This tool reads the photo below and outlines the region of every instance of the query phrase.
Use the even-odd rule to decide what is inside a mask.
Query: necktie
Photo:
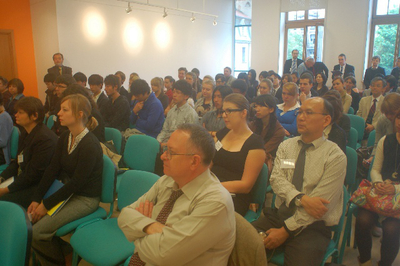
[[[342,77],[343,75],[343,66],[340,66],[340,70]]]
[[[291,73],[296,72],[297,68],[297,60],[293,59],[292,60]]]
[[[170,197],[161,210],[156,219],[159,223],[165,224],[169,215],[172,211],[174,205],[177,199],[183,194],[182,190],[174,190],[171,195]],[[128,266],[142,266],[146,263],[142,261],[139,256],[136,252],[131,258],[131,259]]]
[[[366,123],[371,124],[372,124],[373,117],[376,110],[376,105],[377,99],[375,99],[374,98],[373,103],[369,111],[368,117],[367,118]]]
[[[312,143],[306,144],[308,143],[303,143],[302,147],[298,156],[295,166],[294,174],[293,177],[292,182],[295,187],[298,191],[302,191],[303,182],[304,168],[305,166],[306,150],[310,147],[314,145]]]
[[[59,67],[59,72],[61,76],[62,74],[62,67]]]

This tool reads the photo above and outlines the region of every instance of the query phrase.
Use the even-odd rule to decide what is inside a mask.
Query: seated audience
[[[189,123],[198,123],[199,119],[196,111],[186,102],[189,98],[193,91],[191,85],[186,81],[180,80],[175,82],[173,86],[174,92],[173,99],[175,106],[169,111],[160,133],[157,137],[157,139],[161,144],[162,147],[165,146],[171,135],[175,131],[179,125]]]
[[[168,97],[164,92],[164,82],[162,78],[156,77],[151,80],[151,88],[157,98],[161,103],[163,108],[163,110],[168,107],[169,101]]]
[[[252,86],[255,90],[258,88],[259,82],[255,79],[257,78],[256,71],[254,69],[250,69],[248,73],[248,78],[251,88]]]
[[[261,71],[259,75],[259,81],[260,83],[263,79],[267,79],[269,76],[269,75],[267,71]]]
[[[119,81],[120,88],[119,89],[119,94],[125,97],[128,101],[129,102],[131,98],[130,94],[129,93],[124,87],[123,85],[126,79],[126,78],[125,74],[121,71],[117,71],[114,75],[118,77]]]
[[[320,265],[325,255],[326,250],[331,240],[331,226],[337,225],[343,211],[343,185],[346,173],[346,157],[337,145],[323,137],[324,128],[330,124],[333,113],[333,108],[330,103],[320,97],[316,97],[305,101],[300,108],[297,118],[298,131],[301,136],[285,140],[278,148],[273,171],[270,178],[272,189],[276,193],[275,208],[264,208],[264,215],[252,224],[257,230],[265,235],[264,242],[268,254],[277,248],[284,248],[285,265],[296,265],[301,266]],[[295,166],[291,165],[296,162]]]
[[[370,67],[366,69],[364,76],[364,80],[363,83],[365,87],[365,89],[368,89],[373,79],[379,75],[381,75],[383,78],[386,74],[385,73],[385,69],[379,66],[381,60],[380,56],[373,56],[372,58],[372,62]]]
[[[23,90],[24,92],[24,86],[21,80],[17,78],[13,78],[15,79],[11,79],[8,83],[8,89],[11,95],[11,96],[8,103],[5,107],[6,110],[9,114],[13,120],[13,121],[15,125],[15,115],[16,109],[15,111],[15,106],[18,101],[19,100],[24,97]]]
[[[56,113],[57,104],[58,100],[57,96],[55,92],[55,83],[56,76],[53,74],[46,74],[44,77],[44,82],[47,88],[45,92],[46,95],[44,107],[45,116],[48,118],[51,115],[55,115]]]
[[[271,80],[267,78],[268,79],[265,79],[261,80],[258,88],[259,95],[263,95],[268,94],[272,96],[273,96],[273,84]],[[274,97],[276,99],[277,103],[279,101]]]
[[[135,125],[135,130],[139,131],[138,133],[145,134],[155,138],[157,137],[161,130],[164,122],[164,111],[163,107],[161,103],[157,98],[154,92],[151,92],[148,83],[144,80],[140,79],[133,82],[130,89],[131,93],[135,98],[133,102],[133,110],[130,116],[130,122]]]
[[[12,160],[8,166],[1,174],[0,181],[14,177],[14,181],[9,186],[4,188],[0,188],[0,201],[7,201],[16,203],[27,209],[42,177],[54,154],[58,138],[43,122],[44,116],[44,109],[42,103],[39,99],[32,97],[24,97],[15,105],[16,115],[16,123],[21,127],[21,135],[19,139],[18,147],[17,160]],[[7,128],[1,129],[5,131]]]
[[[334,90],[330,90],[322,97],[328,100],[332,105],[334,108],[334,117],[332,118],[339,127],[344,130],[344,131],[346,135],[346,144],[350,137],[350,135],[351,122],[348,115],[343,113],[342,108],[343,108],[342,104],[341,97],[338,91]],[[332,99],[336,97],[336,101]],[[329,96],[330,97],[325,97],[325,96]],[[340,105],[337,104],[340,103]],[[338,112],[341,111],[341,113]]]
[[[0,92],[3,96],[3,100],[4,106],[7,106],[11,97],[11,95],[8,89],[8,81],[5,77],[1,76],[0,77]]]
[[[11,153],[10,155],[11,149],[10,142],[13,129],[13,122],[11,116],[5,111],[3,99],[3,94],[0,93],[0,165],[6,164],[10,164],[11,158]],[[1,184],[1,179],[0,182]]]
[[[173,85],[175,81],[172,76],[166,76],[164,79],[164,85],[166,89],[165,96],[166,94],[169,100],[169,105],[172,101],[173,95]]]
[[[90,214],[96,210],[99,205],[102,186],[103,153],[98,139],[86,128],[92,107],[89,102],[84,96],[77,94],[63,98],[59,115],[62,125],[68,127],[69,131],[62,134],[57,144],[55,153],[34,195],[27,212],[31,214],[33,224],[32,247],[42,265],[65,265],[65,261],[62,246],[69,245],[60,238],[54,235],[61,226]],[[42,199],[56,178],[65,184],[64,186],[47,198]],[[52,217],[46,214],[50,210],[60,202],[69,199],[67,203]]]
[[[300,104],[301,104],[306,100],[313,97],[317,97],[318,95],[318,93],[312,88],[313,86],[313,77],[310,73],[306,72],[307,73],[302,74],[300,78],[299,84],[300,90],[300,96],[299,94]]]
[[[347,114],[352,102],[352,98],[347,92],[344,87],[344,82],[342,78],[341,77],[337,77],[333,79],[333,88],[337,91],[338,91],[341,97],[341,99],[343,107],[343,113],[346,114]]]
[[[241,95],[245,96],[248,101],[247,94],[248,86],[245,81],[244,81],[240,79],[236,79],[236,80],[232,82],[231,86],[233,93],[241,94]]]
[[[226,82],[226,84],[224,85],[230,86],[231,86],[231,85],[236,79],[236,78],[232,76],[232,69],[229,67],[225,67],[224,70],[224,74],[223,72]]]
[[[119,78],[115,75],[109,75],[104,79],[105,87],[105,91],[110,100],[107,103],[104,114],[103,113],[103,118],[105,122],[105,126],[115,128],[121,131],[125,131],[129,126],[129,119],[131,111],[130,110],[130,105],[126,97],[122,95],[121,96],[119,92],[120,86],[120,82]]]
[[[205,114],[213,109],[213,105],[212,96],[215,86],[215,82],[208,80],[203,80],[202,85],[202,97],[198,99],[198,100],[195,105],[194,108],[200,118],[204,116]]]
[[[396,259],[399,249],[400,227],[400,220],[396,218],[379,215],[366,209],[359,207],[356,219],[355,232],[355,240],[357,244],[359,253],[359,261],[360,265],[372,265],[371,262],[372,237],[371,233],[373,228],[379,221],[382,226],[382,233],[379,265],[392,265]],[[400,153],[398,152],[400,144],[400,114],[397,113],[394,120],[395,133],[384,136],[378,141],[374,163],[371,172],[371,178],[375,193],[383,196],[397,194],[400,190],[400,186],[398,183],[398,177],[400,161]]]
[[[324,73],[318,73],[316,76],[315,80],[315,84],[314,84],[313,88],[318,94],[321,98],[327,91],[328,93],[329,89],[326,85],[327,79],[327,78]]]
[[[299,85],[299,76],[298,72],[293,72],[291,75],[292,79],[292,83],[293,82],[298,85]]]
[[[217,151],[214,157],[211,170],[218,178],[226,189],[230,192],[237,194],[233,199],[236,212],[244,216],[249,209],[250,204],[253,197],[252,190],[262,168],[265,160],[265,155],[262,138],[251,131],[247,123],[250,107],[249,103],[243,95],[233,93],[224,98],[222,114],[227,127],[217,132],[216,136],[218,141],[215,146]]]
[[[76,81],[77,84],[84,87],[85,89],[87,85],[87,77],[84,73],[80,72],[78,72],[74,74],[73,77]]]
[[[285,73],[287,74],[283,74],[282,77],[281,87],[283,87],[284,84],[288,82],[292,82],[293,81],[292,78],[291,74]]]
[[[178,70],[178,79],[181,80],[185,80],[186,76],[186,75],[188,72],[186,68],[187,67],[180,67]]]
[[[365,120],[365,130],[364,139],[367,139],[370,132],[376,128],[377,122],[382,113],[381,112],[381,106],[385,96],[382,95],[383,89],[386,85],[386,81],[381,77],[377,77],[372,79],[370,88],[372,95],[364,97],[360,100],[359,109],[356,114],[361,117]]]
[[[187,71],[185,80],[189,83],[192,89],[192,92],[189,99],[188,100],[189,105],[194,108],[194,105],[198,91],[197,84],[197,77],[194,73],[190,72],[188,72]]]
[[[360,97],[360,93],[359,95],[358,90],[356,87],[356,79],[352,76],[348,76],[345,80],[345,89],[348,95],[349,94],[352,98],[351,107],[353,108],[355,113],[357,113],[359,107]]]
[[[222,73],[218,74],[215,76],[216,86],[225,86],[226,84],[226,80],[224,74],[220,74]]]
[[[214,91],[213,94],[212,98],[213,100],[214,110],[208,112],[204,115],[202,119],[202,123],[203,127],[207,129],[207,130],[211,135],[211,136],[215,138],[217,132],[224,128],[225,124],[224,120],[222,116],[222,111],[223,101],[226,96],[234,92],[232,90],[229,86],[217,86]],[[204,84],[204,79],[203,82]]]
[[[276,114],[278,120],[283,127],[284,127],[286,136],[297,135],[297,115],[296,111],[298,110],[300,106],[298,102],[298,92],[299,90],[296,84],[292,82],[288,82],[283,86],[282,95],[283,103],[277,105]]]
[[[109,99],[105,94],[102,89],[103,87],[103,77],[97,74],[94,74],[89,77],[89,83],[90,89],[93,94],[93,98],[97,105],[98,109],[102,115],[104,115],[106,111],[106,107],[109,100]]]
[[[384,78],[387,84],[383,91],[383,96],[385,96],[391,93],[399,93],[398,86],[398,80],[392,75],[388,75],[384,77]]]
[[[267,94],[258,96],[254,101],[256,114],[255,115],[256,119],[250,123],[249,128],[255,133],[259,135],[263,138],[266,157],[265,163],[267,164],[269,172],[273,171],[272,170],[273,162],[279,145],[284,139],[285,135],[285,130],[282,126],[277,119],[276,112],[276,99],[271,95]]]
[[[129,265],[227,265],[229,257],[235,243],[235,216],[231,196],[223,187],[214,174],[210,172],[209,167],[215,152],[214,143],[207,131],[198,125],[185,124],[179,126],[168,141],[167,146],[161,157],[163,161],[165,175],[160,178],[148,192],[131,205],[124,208],[118,218],[118,224],[128,241],[134,241],[135,250]]]

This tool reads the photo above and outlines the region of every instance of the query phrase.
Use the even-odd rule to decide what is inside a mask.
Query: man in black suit
[[[392,75],[396,78],[397,82],[397,86],[400,87],[400,55],[397,59],[396,63],[396,67],[392,69],[391,75]]]
[[[333,71],[340,71],[341,73],[341,77],[344,79],[351,73],[355,74],[355,70],[354,66],[350,65],[346,63],[346,55],[342,53],[338,57],[339,64],[335,65]],[[334,78],[332,74],[332,79]]]
[[[55,53],[53,56],[53,60],[55,65],[47,70],[49,74],[53,74],[57,77],[64,74],[67,74],[72,76],[72,68],[68,67],[63,65],[64,58],[62,54],[60,53]]]
[[[297,72],[297,69],[300,64],[304,62],[302,61],[304,60],[298,59],[299,52],[297,49],[293,49],[295,50],[292,50],[292,59],[287,59],[284,65],[284,72],[282,73],[290,73]]]
[[[370,85],[371,80],[376,77],[376,76],[381,75],[382,79],[386,74],[385,73],[385,69],[381,67],[379,67],[380,60],[380,56],[373,56],[372,59],[372,66],[368,68],[365,72],[364,79],[364,84],[365,88],[363,89],[368,89]]]
[[[89,83],[90,90],[91,90],[93,94],[93,98],[95,101],[101,114],[104,116],[105,112],[105,109],[109,100],[109,99],[102,90],[103,84],[103,77],[97,74],[94,74],[90,76],[88,81]]]
[[[120,95],[125,96],[129,103],[131,101],[131,97],[128,91],[124,88],[123,83],[125,82],[126,78],[125,74],[121,71],[117,71],[115,74],[115,76],[117,76],[119,78],[121,86],[119,89],[119,91]]]

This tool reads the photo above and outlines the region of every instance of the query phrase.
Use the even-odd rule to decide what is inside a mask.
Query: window
[[[325,13],[325,9],[314,9],[306,11],[292,11],[286,13],[285,33],[285,53],[284,60],[291,58],[291,51],[295,49],[299,50],[299,58],[313,57],[318,61],[322,61],[323,49],[324,23]]]
[[[252,0],[236,0],[236,5],[235,28],[234,37],[235,41],[234,48],[234,74],[236,77],[238,73],[242,72],[246,72],[250,69],[251,59],[251,34],[252,12]]]
[[[368,67],[370,66],[372,57],[378,54],[381,58],[380,66],[384,68],[388,76],[395,65],[396,59],[399,55],[400,14],[400,0],[374,0],[371,33],[369,57]]]

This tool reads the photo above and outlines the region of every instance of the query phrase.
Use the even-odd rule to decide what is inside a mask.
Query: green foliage
[[[375,35],[373,51],[373,55],[379,55],[381,58],[380,66],[385,68],[387,75],[392,70],[394,62],[394,57],[396,41],[396,37],[398,24],[388,24],[386,25],[377,25],[375,29]]]
[[[303,40],[304,32],[300,30],[296,29],[289,29],[288,32],[287,51],[287,59],[291,59],[291,52],[293,49],[297,49],[299,51],[299,55],[298,57],[300,60],[303,56]]]

